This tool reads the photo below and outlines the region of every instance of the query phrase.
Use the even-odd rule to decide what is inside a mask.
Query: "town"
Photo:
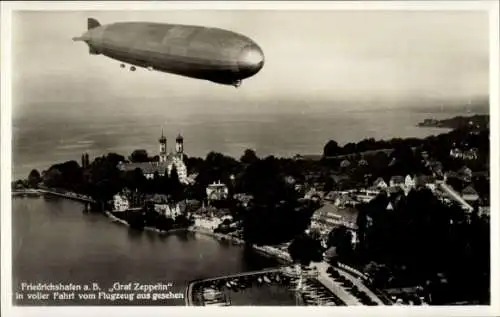
[[[29,188],[83,198],[93,202],[92,209],[103,212],[135,229],[150,229],[165,233],[173,229],[194,229],[250,246],[279,258],[307,266],[313,261],[347,269],[362,279],[369,289],[395,304],[424,304],[489,303],[489,203],[489,125],[469,124],[437,136],[379,141],[368,139],[342,146],[333,140],[327,141],[322,155],[298,155],[290,158],[260,157],[251,149],[246,149],[239,160],[212,151],[205,159],[190,157],[184,152],[184,138],[177,135],[174,153],[167,153],[167,137],[160,133],[158,155],[151,157],[146,150],[137,149],[127,158],[113,153],[90,160],[87,152],[82,155],[81,162],[71,161],[54,165],[41,173],[33,169],[27,179],[13,182],[13,193],[26,193]],[[362,286],[350,285],[349,290],[358,290]],[[335,272],[328,268],[329,277],[334,279]]]

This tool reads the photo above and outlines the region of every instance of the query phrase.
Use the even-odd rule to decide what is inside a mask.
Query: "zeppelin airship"
[[[87,31],[82,36],[73,38],[74,41],[82,41],[87,44],[91,55],[103,55],[121,62],[120,67],[124,68],[129,64],[130,71],[135,71],[137,67],[209,81],[221,84],[239,87],[242,81],[258,73],[264,65],[264,55],[262,49],[251,39],[243,35],[223,29],[189,25],[167,24],[144,22],[122,22],[102,25],[95,19],[89,17]]]

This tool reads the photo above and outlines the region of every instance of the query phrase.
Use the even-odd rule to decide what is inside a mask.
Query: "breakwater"
[[[229,235],[219,233],[215,233],[209,229],[197,226],[193,226],[186,229],[190,231],[198,233],[213,237],[220,241],[229,241],[235,244],[244,245],[245,241],[236,237]],[[291,263],[292,261],[291,257],[286,253],[282,251],[272,247],[268,246],[262,246],[252,245],[252,248],[260,253],[265,255],[274,257],[286,263]]]

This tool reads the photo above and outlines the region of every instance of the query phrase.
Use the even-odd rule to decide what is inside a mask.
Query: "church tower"
[[[176,152],[180,157],[182,160],[183,152],[183,137],[179,134],[176,139]]]
[[[159,158],[159,162],[162,163],[167,161],[167,139],[164,135],[163,130],[162,128],[162,133],[160,139],[159,137],[160,149]]]

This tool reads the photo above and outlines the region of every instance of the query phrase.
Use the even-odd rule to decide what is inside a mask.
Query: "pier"
[[[272,268],[255,271],[251,271],[233,274],[222,276],[192,281],[189,284],[186,290],[185,299],[187,306],[193,306],[192,299],[192,292],[193,286],[199,283],[209,282],[222,279],[229,279],[242,277],[247,276],[264,274],[268,273],[272,273],[281,272],[283,268],[277,267],[279,268]]]
[[[94,203],[96,202],[89,197],[84,195],[70,192],[59,192],[54,190],[46,189],[25,189],[21,190],[12,190],[12,197],[21,196],[30,196],[51,195],[61,197],[78,201],[86,203]]]

